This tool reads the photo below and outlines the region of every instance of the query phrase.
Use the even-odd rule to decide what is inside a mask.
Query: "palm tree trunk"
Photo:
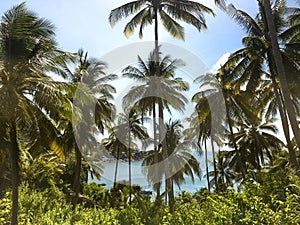
[[[289,154],[289,160],[292,167],[299,168],[299,164],[296,159],[296,153],[291,142],[289,127],[288,120],[286,113],[286,109],[284,105],[284,102],[281,90],[277,83],[276,78],[276,66],[274,58],[270,49],[267,52],[267,56],[269,63],[269,69],[271,73],[271,80],[272,82],[275,95],[275,99],[278,106],[282,126],[286,141]],[[271,42],[269,34],[265,34],[265,38],[270,42]],[[267,24],[267,19],[265,16],[264,19]],[[263,16],[265,15],[264,13]]]
[[[169,207],[170,212],[173,213],[174,211],[175,202],[174,193],[174,186],[173,179],[170,179],[170,194],[169,199],[171,199],[170,203],[171,201],[171,203]]]
[[[289,129],[288,120],[286,115],[286,111],[284,105],[284,101],[283,103],[281,94],[282,95],[279,88],[277,84],[274,76],[272,74],[272,81],[274,88],[275,98],[278,105],[279,111],[280,116],[283,130],[286,139],[289,155],[289,160],[292,167],[299,168],[299,164],[296,158],[296,153],[291,142]]]
[[[131,207],[132,201],[132,196],[131,198],[132,192],[132,183],[131,178],[132,174],[131,173],[131,139],[130,128],[130,124],[129,126],[129,130],[128,145],[128,158],[129,174],[129,203]]]
[[[75,151],[76,159],[75,174],[73,186],[73,191],[74,189],[75,195],[73,201],[73,207],[74,209],[77,203],[78,203],[80,188],[80,178],[82,163],[82,156],[77,144],[75,142]]]
[[[159,178],[158,163],[158,150],[157,146],[156,131],[157,131],[156,126],[156,105],[154,101],[152,106],[153,110],[152,109],[153,113],[152,115],[153,117],[153,130],[154,148],[154,159],[155,173],[155,177],[154,182],[155,182],[153,186],[155,191],[156,191],[156,198],[159,199],[160,197],[160,187],[161,185],[159,181],[158,183]]]
[[[17,225],[18,223],[18,189],[20,181],[19,168],[19,149],[17,141],[16,128],[15,123],[12,123],[12,127],[10,132],[11,148],[11,154],[12,180],[12,211],[11,224],[13,225]]]
[[[155,26],[154,25],[155,32],[155,58],[157,66],[156,71],[157,72],[156,76],[159,76],[159,55],[158,38],[158,9],[156,8],[154,8],[154,16]]]
[[[293,146],[290,136],[289,126],[287,117],[286,113],[287,111],[284,102],[282,94],[280,89],[278,87],[279,97],[282,104],[282,109],[284,117],[284,122],[281,123],[284,123],[285,129],[283,129],[287,140],[287,145],[289,153],[290,162],[291,166],[299,170],[300,168],[299,162],[297,160],[296,152]]]
[[[211,137],[212,152],[213,158],[213,163],[215,174],[214,172],[215,186],[215,190],[218,191],[217,172],[216,159],[215,155],[214,142],[213,137]]]
[[[117,177],[118,166],[119,162],[120,154],[120,150],[118,147],[117,152],[117,158],[115,168],[114,180],[114,184],[113,187],[115,188],[116,187]]]
[[[157,15],[158,10],[155,6],[154,11],[154,20],[155,24],[154,28],[155,40],[155,54],[156,68],[156,72],[155,76],[159,77],[159,56],[158,37],[158,13]],[[156,117],[155,108],[156,103],[154,101],[153,106],[153,111],[154,129],[154,149],[155,153],[154,158],[154,162],[156,169],[156,177],[155,182],[157,182],[159,177],[159,173],[157,165],[158,165],[158,151],[156,139]],[[155,184],[155,187],[157,195],[156,198],[159,199],[160,197],[160,186],[161,186],[160,182],[159,182]]]
[[[208,156],[207,147],[206,140],[204,140],[205,152],[205,157],[206,171],[207,182],[208,188],[209,193],[211,189],[210,185],[209,174],[208,160]]]
[[[281,86],[284,102],[286,107],[289,120],[293,131],[298,148],[299,150],[300,148],[300,132],[298,124],[296,117],[296,113],[294,108],[290,97],[290,93],[287,81],[281,53],[279,47],[277,35],[273,16],[271,7],[270,0],[265,0],[264,3],[264,8],[265,10],[267,23],[271,41],[274,58],[275,63],[279,80]]]
[[[169,207],[171,214],[174,210],[174,207],[175,203],[174,194],[172,184],[172,176],[168,163],[168,153],[166,139],[162,134],[163,134],[164,119],[163,108],[163,104],[162,99],[159,99],[159,105],[158,103],[159,109],[159,142],[162,144],[163,156],[165,171],[165,188],[166,198],[168,198]]]
[[[231,121],[229,114],[228,106],[226,106],[226,117],[227,119],[230,132],[230,133],[236,154],[238,154],[238,165],[240,168],[243,180],[245,177],[245,173],[243,164],[241,154],[238,150],[237,144],[235,138],[233,131],[233,129]],[[227,100],[227,96],[225,96],[226,98]]]

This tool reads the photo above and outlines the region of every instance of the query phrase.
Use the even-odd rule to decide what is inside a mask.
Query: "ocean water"
[[[180,184],[180,188],[176,185],[174,185],[174,189],[176,196],[182,189],[190,193],[194,193],[204,187],[207,187],[207,180],[205,176],[205,165],[203,156],[199,156],[200,167],[202,171],[202,175],[201,180],[198,176],[194,176],[194,184],[188,176],[185,177],[185,183]],[[142,161],[132,161],[132,184],[137,184],[141,186],[143,190],[149,190],[153,191],[151,184],[148,182],[146,177],[142,170]],[[104,169],[101,175],[101,180],[94,179],[89,179],[89,182],[95,182],[101,184],[105,184],[106,189],[110,189],[113,185],[114,180],[115,168],[116,162],[109,162],[104,164]],[[128,166],[128,162],[119,162],[117,177],[117,181],[121,181],[124,180],[128,181],[128,173],[129,175]],[[164,181],[162,187],[162,192],[164,189]],[[211,170],[212,166],[210,165],[209,169]]]

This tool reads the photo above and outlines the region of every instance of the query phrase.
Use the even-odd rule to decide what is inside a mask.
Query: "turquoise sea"
[[[198,158],[200,162],[200,166],[202,171],[202,176],[200,180],[199,177],[195,176],[195,180],[193,184],[192,180],[188,177],[186,177],[186,182],[180,185],[180,189],[176,185],[174,186],[175,192],[177,195],[182,189],[188,192],[193,193],[197,191],[203,187],[207,187],[207,181],[205,176],[205,167],[204,158],[205,157],[201,156],[196,158]],[[143,190],[153,190],[151,185],[147,181],[146,177],[142,171],[142,161],[132,161],[132,184],[137,184],[141,186]],[[104,168],[103,172],[101,176],[101,180],[94,180],[90,179],[90,182],[95,182],[101,184],[105,184],[105,187],[109,189],[113,186],[114,177],[115,169],[115,162],[104,163]],[[117,179],[118,181],[127,180],[128,182],[128,162],[119,162],[119,166],[118,170]],[[162,186],[162,190],[164,190],[164,183]],[[212,169],[212,166],[209,167]]]

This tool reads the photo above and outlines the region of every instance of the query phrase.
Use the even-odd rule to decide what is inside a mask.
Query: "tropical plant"
[[[226,156],[227,152],[225,151],[221,151],[217,154],[216,161],[216,165],[214,168],[214,170],[209,172],[208,176],[213,178],[210,181],[211,184],[215,186],[215,190],[221,192],[219,191],[223,192],[226,191],[228,187],[232,187],[237,177],[237,174],[231,169],[230,168],[230,158]]]
[[[175,74],[176,70],[179,66],[183,66],[183,62],[177,59],[173,60],[168,56],[161,57],[162,53],[159,51],[159,76],[156,75],[155,51],[150,53],[147,61],[144,61],[138,56],[138,66],[128,66],[123,71],[123,76],[133,79],[141,83],[141,85],[133,86],[125,96],[123,101],[125,105],[135,104],[137,108],[143,114],[146,112],[152,112],[153,122],[153,128],[154,150],[158,150],[156,145],[163,142],[163,135],[160,131],[158,138],[156,133],[157,129],[156,120],[156,104],[159,104],[159,127],[162,127],[164,119],[163,110],[166,109],[171,113],[171,107],[176,110],[183,111],[187,98],[180,92],[188,90],[188,84],[180,78],[175,78]],[[154,183],[158,198],[160,196],[160,187],[159,176],[155,185]],[[155,156],[155,161],[158,162],[158,155]]]
[[[153,62],[154,60],[154,76],[162,77],[160,67],[160,57],[158,39],[159,41],[158,32],[158,18],[160,17],[164,27],[173,37],[184,40],[184,28],[175,20],[180,20],[194,26],[200,31],[206,28],[204,13],[206,13],[214,15],[213,11],[209,8],[198,2],[187,0],[180,0],[176,1],[168,0],[139,0],[130,2],[112,10],[109,16],[109,21],[112,26],[125,17],[127,17],[132,14],[135,14],[125,27],[124,33],[127,38],[140,25],[139,34],[141,39],[143,36],[143,30],[145,26],[150,25],[154,22],[154,36],[155,44]],[[159,137],[163,133],[162,129],[164,123],[163,112],[163,103],[160,100],[152,105],[153,109],[154,135],[154,149],[157,150],[156,135],[156,127],[155,123],[156,119],[155,109],[155,105],[158,104],[160,123],[159,130]],[[155,188],[157,192],[157,196],[159,196],[159,186]],[[166,143],[162,144],[166,147]],[[157,155],[155,159],[157,162]]]
[[[21,174],[22,181],[26,182],[30,188],[34,189],[43,189],[48,188],[55,183],[58,185],[60,182],[59,180],[61,175],[63,172],[64,164],[55,154],[51,153],[47,153],[41,154],[35,157],[33,157],[30,153],[26,151],[22,151],[20,157],[20,164],[22,173]]]
[[[273,8],[273,13],[275,17],[274,21],[276,26],[277,35],[281,42],[281,49],[280,61],[282,59],[285,63],[284,69],[288,76],[284,80],[281,73],[279,78],[277,69],[278,60],[274,58],[273,52],[274,48],[270,35],[265,6],[270,1],[266,1],[265,4],[258,0],[259,8],[259,12],[256,18],[254,19],[245,12],[236,9],[232,6],[229,7],[229,12],[232,16],[242,27],[246,29],[248,36],[243,39],[244,48],[233,53],[225,65],[226,69],[233,68],[230,72],[237,85],[247,85],[248,90],[255,92],[255,88],[263,77],[267,76],[272,81],[273,89],[273,94],[275,98],[276,107],[274,109],[279,111],[283,128],[287,143],[290,155],[291,165],[298,167],[294,150],[292,149],[289,131],[288,118],[293,121],[292,124],[295,137],[297,138],[297,126],[295,125],[294,116],[291,116],[291,111],[294,111],[295,100],[291,109],[290,102],[292,98],[289,91],[285,90],[287,87],[285,83],[293,77],[293,74],[299,73],[297,65],[299,65],[299,60],[297,61],[299,50],[291,50],[290,45],[293,46],[293,38],[291,38],[291,30],[295,30],[294,28],[285,26],[287,25],[286,19],[291,16],[292,10],[287,10],[285,3],[285,1],[277,1]],[[269,68],[269,72],[265,70],[267,64]],[[278,85],[277,77],[280,80]]]
[[[25,3],[13,7],[2,16],[0,32],[0,65],[1,118],[1,122],[5,127],[6,132],[2,133],[3,139],[7,144],[11,162],[11,177],[13,193],[12,197],[13,199],[11,224],[17,224],[18,204],[18,188],[20,181],[20,171],[19,164],[21,151],[30,149],[43,138],[42,134],[48,134],[48,139],[44,140],[42,144],[45,148],[54,150],[62,156],[62,149],[58,147],[56,142],[58,134],[55,125],[59,117],[64,115],[67,119],[71,114],[71,103],[65,95],[65,91],[69,88],[68,84],[54,81],[46,72],[51,71],[57,72],[59,69],[58,65],[65,63],[67,54],[59,50],[54,39],[55,35],[53,26],[48,20],[39,18],[36,14],[26,8]]]
[[[238,146],[239,146],[239,151],[243,153],[245,162],[249,162],[254,169],[260,170],[263,166],[268,164],[272,166],[273,160],[273,155],[279,152],[283,147],[283,142],[279,138],[275,136],[278,131],[276,127],[272,121],[268,121],[262,122],[262,118],[258,117],[255,121],[245,122],[239,126],[239,130],[235,134]]]
[[[91,162],[96,159],[95,155],[90,152],[92,151],[96,151],[99,146],[95,137],[97,131],[103,134],[105,127],[109,127],[109,122],[112,120],[114,107],[109,101],[113,98],[112,93],[115,93],[115,89],[109,82],[117,78],[117,75],[111,74],[107,75],[104,71],[106,67],[105,63],[93,58],[88,59],[88,54],[81,49],[77,52],[77,58],[74,59],[75,68],[73,72],[67,65],[63,69],[64,73],[60,74],[76,86],[76,89],[69,93],[69,99],[73,102],[75,110],[74,112],[75,116],[79,110],[79,119],[73,117],[73,121],[66,121],[61,128],[64,129],[65,147],[71,149],[75,149],[76,160],[75,173],[73,185],[73,189],[75,193],[74,205],[76,205],[81,186],[80,175],[82,168],[82,155],[84,154],[86,158],[90,158]],[[91,159],[90,155],[95,159]],[[93,107],[90,106],[94,103]]]
[[[207,7],[197,2],[186,0],[180,0],[175,2],[170,0],[137,0],[125,4],[117,8],[112,10],[109,16],[109,21],[112,26],[114,25],[122,19],[134,14],[133,18],[126,24],[124,31],[125,36],[127,37],[132,34],[135,29],[139,26],[139,35],[141,39],[143,36],[143,30],[145,26],[150,25],[154,22],[155,30],[155,41],[158,41],[158,17],[160,17],[164,27],[174,38],[184,39],[184,28],[175,20],[180,20],[196,27],[200,31],[206,28],[206,25],[203,13],[213,14],[213,11]]]
[[[282,94],[287,113],[290,123],[292,129],[295,137],[298,148],[300,151],[300,131],[299,126],[297,120],[296,112],[293,105],[287,80],[286,72],[284,64],[283,57],[280,50],[279,42],[277,34],[277,30],[275,20],[274,11],[277,10],[277,6],[275,5],[272,10],[270,0],[266,0],[263,5],[265,13],[268,30],[270,38],[270,42],[272,46],[272,51],[275,64],[278,78],[282,92]],[[295,155],[292,155],[291,160],[295,166],[299,168],[299,165],[292,158]],[[284,3],[286,2],[282,1]]]
[[[176,184],[179,188],[181,184],[185,182],[184,174],[190,177],[193,183],[195,174],[199,179],[201,174],[199,162],[191,152],[193,150],[197,149],[197,144],[190,140],[185,140],[182,134],[182,124],[178,121],[170,121],[165,124],[166,128],[166,133],[165,137],[167,145],[167,149],[163,149],[161,144],[159,147],[159,164],[161,165],[159,168],[159,176],[170,180],[170,184],[168,187],[166,184],[166,190],[165,194],[168,196],[170,211],[173,212],[174,208],[175,201],[174,196],[174,184]],[[154,160],[154,156],[155,152],[151,149],[143,161],[142,166],[144,166],[144,171],[149,181],[152,182],[156,179],[155,172],[155,167],[153,167]],[[165,157],[165,150],[167,153],[167,157]]]
[[[210,192],[211,188],[210,182],[208,174],[209,174],[209,167],[208,152],[207,143],[208,139],[212,136],[211,133],[212,122],[211,121],[211,115],[210,111],[209,104],[206,97],[197,100],[196,110],[188,120],[190,124],[190,128],[185,131],[189,138],[195,141],[200,149],[204,149],[205,165],[207,184],[208,191]],[[193,97],[193,101],[196,101],[195,97]]]
[[[115,187],[117,180],[118,167],[120,158],[120,152],[122,152],[126,150],[127,153],[127,145],[120,140],[125,140],[127,139],[123,136],[127,134],[121,131],[124,131],[123,125],[121,124],[119,124],[115,126],[108,130],[109,134],[109,136],[102,141],[102,142],[105,147],[116,159],[115,171],[114,176],[114,187]]]
[[[239,172],[244,176],[246,172],[242,165],[242,160],[234,134],[234,127],[237,121],[242,121],[249,116],[253,116],[252,109],[242,102],[249,98],[246,94],[241,95],[239,90],[233,87],[231,78],[225,73],[221,72],[215,75],[209,74],[200,77],[195,80],[200,83],[200,90],[192,96],[192,101],[196,103],[195,109],[196,113],[191,121],[191,126],[196,128],[198,141],[205,141],[210,137],[212,141],[221,142],[225,144],[223,139],[227,139],[229,143],[234,149],[237,155],[238,162],[237,164]],[[217,105],[219,112],[213,112],[212,109],[216,108]],[[224,109],[220,108],[223,104]],[[223,97],[219,97],[221,93]],[[213,163],[215,164],[215,159]]]
[[[144,118],[138,114],[135,108],[131,108],[128,114],[121,114],[119,116],[119,124],[123,125],[119,131],[119,133],[120,131],[122,136],[118,136],[118,137],[126,146],[128,150],[128,157],[129,179],[129,202],[131,206],[132,200],[132,173],[131,169],[132,153],[132,146],[134,142],[134,138],[138,138],[141,142],[145,142],[149,137],[147,131],[147,130],[143,125],[142,121]],[[125,138],[124,136],[125,133]],[[121,139],[124,138],[126,139]]]

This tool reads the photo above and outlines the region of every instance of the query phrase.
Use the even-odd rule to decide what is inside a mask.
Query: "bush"
[[[66,200],[65,195],[56,185],[42,191],[31,189],[26,185],[21,185],[19,192],[20,207],[19,212],[19,225],[65,225],[69,224],[82,225],[96,224],[111,225],[225,225],[295,225],[300,224],[300,179],[297,175],[281,172],[261,174],[259,182],[250,179],[245,184],[242,190],[237,193],[232,188],[222,193],[210,193],[203,191],[193,195],[187,193],[183,193],[177,198],[174,213],[170,213],[167,206],[160,201],[152,202],[135,192],[134,200],[132,206],[128,205],[123,197],[128,195],[126,186],[115,193],[125,193],[122,198],[124,202],[117,208],[112,208],[107,206],[102,208],[87,208],[83,205],[78,205],[74,211],[72,205]],[[11,192],[8,191],[0,201],[0,224],[9,224],[11,205]],[[89,197],[96,199],[99,197],[98,193],[110,193],[96,184],[90,184],[85,186],[84,193]],[[283,174],[287,174],[283,179],[279,179]],[[105,202],[101,197],[97,201]]]

